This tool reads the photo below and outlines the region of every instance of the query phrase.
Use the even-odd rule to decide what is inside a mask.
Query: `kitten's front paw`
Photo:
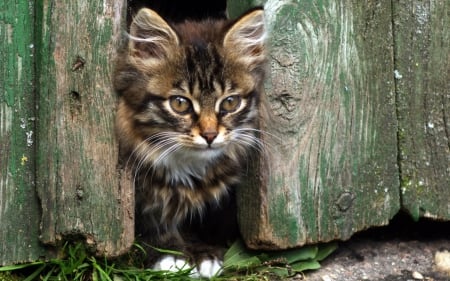
[[[175,272],[188,269],[191,267],[187,262],[185,259],[172,256],[168,255],[161,258],[154,264],[153,269],[156,270],[168,271]]]
[[[191,270],[190,276],[194,278],[209,278],[220,275],[222,271],[222,267],[223,261],[216,259],[205,259],[196,267]],[[193,267],[184,259],[168,255],[161,258],[154,264],[153,269],[156,270],[175,272],[182,270],[186,270]]]
[[[191,276],[196,278],[200,277],[205,278],[209,278],[220,275],[222,271],[222,266],[223,262],[221,260],[215,259],[205,259],[192,271]]]

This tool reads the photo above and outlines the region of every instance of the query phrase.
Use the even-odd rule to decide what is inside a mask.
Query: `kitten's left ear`
[[[264,13],[263,9],[256,9],[244,15],[236,21],[234,23],[225,35],[223,43],[225,49],[228,54],[245,64],[248,65],[249,69],[253,69],[265,61],[265,50],[264,43],[266,36],[264,25]]]
[[[130,29],[130,33],[129,50],[131,51],[132,55],[144,59],[150,58],[163,59],[168,57],[175,47],[180,43],[176,33],[167,22],[163,19],[154,11],[146,8],[142,8],[133,19]]]

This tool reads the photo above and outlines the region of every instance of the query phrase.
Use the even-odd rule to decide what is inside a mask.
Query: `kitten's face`
[[[216,79],[215,75],[206,73],[185,70],[181,75],[165,75],[168,81],[168,85],[164,85],[154,78],[150,78],[147,87],[147,93],[144,97],[145,104],[141,111],[137,112],[135,116],[143,133],[147,131],[146,135],[153,135],[165,132],[174,140],[185,148],[198,149],[220,149],[238,137],[239,128],[252,128],[256,126],[257,106],[257,98],[251,77],[246,77],[250,83],[237,83],[229,79]],[[203,78],[208,75],[212,76],[206,82]],[[189,73],[196,77],[187,80]],[[186,67],[184,65],[180,65],[181,70]],[[204,85],[205,82],[211,85]]]
[[[211,21],[200,23],[187,23],[176,26],[170,26],[151,10],[144,9],[139,12],[131,27],[131,38],[126,59],[120,62],[116,71],[115,84],[116,88],[121,94],[121,99],[119,104],[117,125],[121,141],[145,161],[154,162],[175,153],[184,155],[195,153],[195,157],[210,158],[225,153],[237,154],[240,148],[254,145],[257,122],[259,93],[263,72],[264,51],[262,46],[264,36],[262,11],[254,11],[231,24],[223,21]]]

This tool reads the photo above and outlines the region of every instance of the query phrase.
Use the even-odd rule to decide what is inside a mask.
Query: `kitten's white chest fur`
[[[159,165],[163,166],[168,174],[167,175],[168,184],[173,183],[180,183],[191,188],[195,188],[193,179],[202,179],[214,160],[221,155],[222,151],[218,149],[211,149],[193,150],[181,149],[168,155],[162,159]]]

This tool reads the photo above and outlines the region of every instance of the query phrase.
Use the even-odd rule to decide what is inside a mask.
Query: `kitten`
[[[136,230],[143,240],[156,247],[181,251],[185,254],[187,260],[170,256],[157,257],[151,261],[156,269],[177,270],[184,266],[186,261],[195,266],[194,276],[211,277],[220,271],[225,243],[236,234],[231,225],[236,225],[233,188],[239,184],[241,176],[246,174],[246,162],[253,148],[258,148],[261,144],[257,137],[258,129],[258,110],[263,77],[265,56],[264,41],[265,36],[263,10],[257,9],[250,11],[234,21],[218,20],[188,21],[176,24],[168,23],[152,10],[144,8],[139,11],[131,23],[128,47],[118,57],[114,78],[114,87],[120,96],[119,100],[116,125],[120,143],[121,157],[134,172],[136,195]]]

